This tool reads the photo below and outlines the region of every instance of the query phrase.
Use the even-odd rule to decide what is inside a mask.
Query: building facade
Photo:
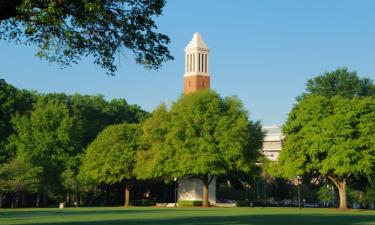
[[[263,142],[262,152],[266,157],[268,159],[274,161],[276,161],[282,149],[282,146],[284,138],[281,127],[279,126],[263,126],[262,129],[265,134]]]

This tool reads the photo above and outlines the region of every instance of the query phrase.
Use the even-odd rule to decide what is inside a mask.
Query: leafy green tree
[[[250,172],[254,165],[262,140],[262,135],[258,135],[260,124],[249,121],[247,112],[240,101],[236,97],[221,98],[215,91],[203,91],[182,97],[173,104],[170,112],[162,105],[143,123],[144,139],[147,149],[138,155],[145,160],[137,160],[137,173],[140,178],[149,178],[164,177],[167,181],[174,178],[191,177],[200,179],[203,184],[203,206],[208,207],[208,187],[214,176],[226,175],[231,172],[240,171]]]
[[[21,194],[27,192],[31,193],[35,193],[38,189],[39,183],[39,176],[43,169],[39,167],[35,167],[31,164],[16,158],[7,163],[0,164],[0,209],[2,206],[2,201],[6,194],[11,193],[14,199],[14,206],[18,208]]]
[[[109,184],[120,183],[120,182],[125,183],[125,206],[129,206],[130,182],[135,179],[134,169],[137,151],[140,149],[140,139],[142,132],[138,124],[121,124],[119,125],[115,125],[109,126],[99,134],[97,138],[89,145],[84,156],[81,170],[82,176],[86,176],[101,183]]]
[[[0,79],[0,163],[8,161],[12,156],[10,152],[7,152],[5,147],[9,136],[14,133],[14,129],[11,120],[15,116],[21,114],[21,115],[29,113],[32,109],[32,105],[35,99],[35,95],[33,93],[23,90],[19,90],[11,85],[6,83],[4,79]]]
[[[325,206],[329,204],[328,203],[333,201],[335,197],[332,193],[332,190],[330,188],[326,186],[322,186],[322,188],[321,186],[318,192],[318,196],[319,200],[323,201]]]
[[[354,175],[358,176],[362,175],[370,177],[373,173],[375,166],[375,101],[374,97],[353,98],[350,99],[338,96],[331,98],[321,96],[311,95],[299,101],[291,111],[283,128],[283,132],[286,137],[279,159],[283,175],[289,178],[293,178],[299,175],[308,174],[326,177],[336,186],[339,192],[340,202],[340,209],[347,209],[346,196],[346,185],[349,178]]]
[[[339,95],[343,97],[373,96],[375,95],[375,86],[373,82],[370,78],[359,78],[355,71],[350,71],[346,68],[338,68],[337,70],[325,73],[307,81],[306,86],[307,94],[313,94],[320,95],[328,97],[332,97],[336,95]]]
[[[41,97],[34,106],[34,110],[30,116],[21,116],[15,117],[13,121],[16,132],[10,139],[8,148],[15,150],[17,156],[37,167],[41,167],[43,171],[40,177],[40,192],[45,193],[48,191],[57,191],[61,185],[61,174],[70,155],[75,152],[77,141],[75,135],[74,121],[70,115],[67,105],[57,99],[48,99]],[[48,200],[44,197],[44,204]]]
[[[164,61],[173,59],[166,45],[170,42],[168,36],[156,32],[157,27],[153,18],[161,15],[166,0],[122,0],[112,1],[90,0],[70,0],[66,1],[44,0],[15,0],[11,1],[0,0],[0,39],[20,44],[34,44],[38,46],[39,50],[36,55],[51,62],[56,62],[62,67],[77,63],[83,57],[90,55],[94,58],[94,62],[107,70],[107,74],[113,74],[117,69],[115,62],[115,56],[122,50],[127,49],[133,52],[137,63],[143,64],[148,68],[158,69]]]

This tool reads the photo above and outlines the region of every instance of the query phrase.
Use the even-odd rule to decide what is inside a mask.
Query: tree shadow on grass
[[[118,219],[102,219],[97,221],[77,222],[57,222],[37,223],[43,225],[121,225],[245,225],[243,224],[252,225],[375,225],[375,215],[296,215],[279,215],[281,214],[258,215],[217,216],[195,216],[161,219],[134,219],[130,218]],[[23,223],[23,225],[30,225],[36,223]]]

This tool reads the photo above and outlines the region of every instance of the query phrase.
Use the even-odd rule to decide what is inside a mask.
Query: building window
[[[189,83],[188,84],[190,88],[191,86],[191,81],[189,79]]]
[[[199,52],[198,57],[198,71],[201,72],[201,55]]]
[[[203,80],[203,87],[205,87],[205,82]]]

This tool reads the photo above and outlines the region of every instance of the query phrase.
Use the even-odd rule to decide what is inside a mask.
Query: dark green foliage
[[[336,95],[349,98],[353,97],[366,96],[375,96],[375,86],[373,82],[370,78],[359,78],[355,71],[350,71],[346,68],[339,68],[336,70],[331,72],[327,72],[322,75],[316,77],[307,81],[306,86],[307,94],[313,94],[320,95],[328,97],[332,97]]]
[[[203,201],[197,200],[179,200],[178,202],[178,206],[181,207],[188,207],[201,206],[203,205]]]
[[[14,118],[13,122],[16,132],[9,140],[9,148],[14,149],[17,156],[26,161],[31,163],[35,166],[43,168],[43,172],[40,178],[41,182],[40,190],[56,190],[61,184],[60,175],[64,168],[65,162],[69,160],[69,156],[74,153],[76,141],[74,136],[75,132],[73,118],[69,115],[69,111],[67,105],[57,99],[45,99],[41,97],[34,106],[34,110],[30,116],[19,116]]]
[[[8,163],[0,164],[0,209],[2,206],[2,202],[3,198],[5,198],[7,194],[11,194],[15,205],[12,206],[16,207],[20,207],[20,198],[22,193],[34,193],[39,189],[40,175],[42,172],[42,168],[33,166],[32,164],[20,159],[14,159]]]
[[[93,180],[86,180],[79,183],[77,177],[82,155],[88,144],[92,142],[99,133],[109,125],[126,122],[133,123],[140,123],[148,114],[137,105],[128,105],[124,99],[115,99],[107,102],[102,96],[74,95],[58,94],[58,93],[42,95],[17,89],[0,79],[0,166],[4,163],[9,163],[16,159],[20,159],[34,167],[42,169],[38,176],[38,187],[36,191],[23,191],[23,193],[48,192],[49,197],[59,201],[70,195],[70,203],[74,201],[78,202],[80,192],[90,190],[95,187]]]
[[[134,200],[130,201],[130,205],[135,206],[156,206],[156,201],[154,200],[143,199],[141,200]]]
[[[64,67],[79,61],[82,57],[92,56],[95,63],[106,69],[108,74],[113,74],[117,69],[115,62],[116,55],[126,49],[131,51],[134,55],[137,63],[142,64],[148,68],[158,69],[164,61],[173,59],[166,45],[170,42],[168,36],[156,32],[157,27],[153,19],[161,15],[165,0],[124,0],[110,1],[90,0],[86,1],[80,0],[57,1],[51,0],[15,0],[13,1],[0,1],[0,39],[20,44],[35,44],[39,49],[36,55],[51,62],[55,62]]]
[[[2,79],[0,79],[0,163],[7,161],[14,153],[6,151],[5,147],[9,136],[14,133],[14,128],[11,122],[12,117],[19,115],[25,114],[29,113],[32,109],[32,104],[34,103],[36,96],[34,93],[27,91],[23,90],[19,90],[12,86],[8,84]]]

